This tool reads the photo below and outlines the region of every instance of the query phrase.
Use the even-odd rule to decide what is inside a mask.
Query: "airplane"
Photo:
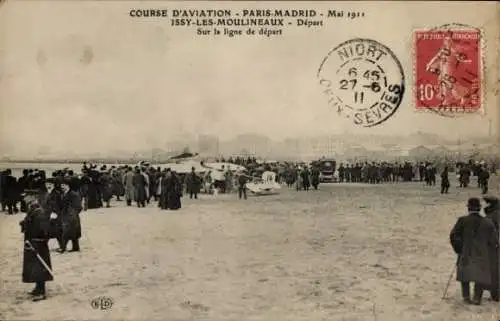
[[[183,153],[173,156],[168,159],[168,161],[182,162],[183,161],[192,160],[199,156],[199,153],[197,153],[183,152]]]
[[[281,189],[281,185],[276,182],[276,173],[269,171],[265,171],[260,178],[256,178],[251,182],[247,183],[246,186],[247,190],[251,192],[251,195],[259,196],[270,195],[274,195],[279,194]]]

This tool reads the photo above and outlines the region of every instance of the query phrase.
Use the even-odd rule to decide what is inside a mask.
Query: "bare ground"
[[[462,305],[459,284],[453,279],[445,301],[441,297],[455,260],[448,238],[449,232],[457,217],[466,213],[465,204],[468,197],[480,195],[477,188],[461,189],[452,187],[449,195],[441,196],[437,187],[425,187],[418,183],[374,185],[346,184],[321,185],[318,191],[300,192],[284,190],[281,195],[250,198],[246,201],[239,201],[236,196],[220,195],[215,199],[204,194],[199,200],[184,199],[181,211],[160,211],[153,203],[146,209],[128,208],[121,202],[113,202],[113,208],[94,210],[82,213],[83,236],[81,240],[82,252],[61,254],[52,251],[52,262],[56,279],[47,284],[48,300],[32,303],[27,294],[33,285],[21,283],[22,239],[18,225],[21,215],[1,215],[1,257],[0,320],[122,319],[203,320],[361,320],[388,321],[443,320],[500,320],[500,306],[486,299],[482,307]],[[100,295],[113,298],[114,304],[109,310],[94,310],[89,302]],[[51,240],[50,247],[55,250],[56,242]]]

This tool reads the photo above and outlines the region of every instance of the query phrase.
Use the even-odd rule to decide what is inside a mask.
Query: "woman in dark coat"
[[[169,169],[167,169],[162,172],[160,177],[158,178],[159,190],[159,207],[164,210],[167,209],[168,192],[167,187],[167,182],[168,182],[167,178],[169,178],[171,174]]]
[[[102,203],[101,202],[99,193],[98,188],[98,177],[95,170],[88,170],[82,178],[83,189],[86,190],[86,203],[87,209],[95,209],[101,207]]]
[[[24,198],[27,203],[28,211],[24,220],[20,222],[21,230],[24,234],[24,239],[25,243],[23,257],[23,262],[22,281],[25,283],[35,283],[36,285],[34,290],[29,293],[33,296],[33,300],[36,301],[45,299],[46,290],[44,282],[53,280],[53,276],[37,257],[38,253],[50,270],[51,268],[51,259],[48,245],[49,237],[49,217],[44,211],[38,199],[33,195],[29,195]]]

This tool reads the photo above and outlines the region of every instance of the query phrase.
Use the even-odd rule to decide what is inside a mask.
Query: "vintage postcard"
[[[459,2],[375,1],[108,1],[4,0],[0,2],[0,290],[0,319],[5,320],[331,320],[372,321],[461,320],[500,321],[499,181],[500,147],[500,5],[494,1]]]

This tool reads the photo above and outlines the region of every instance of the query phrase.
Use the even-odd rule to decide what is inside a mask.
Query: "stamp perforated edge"
[[[413,79],[412,90],[412,97],[411,102],[413,111],[417,113],[430,113],[446,117],[450,117],[468,115],[478,115],[485,116],[486,114],[485,106],[487,89],[485,65],[485,59],[486,45],[484,28],[480,27],[480,28],[468,25],[455,23],[451,23],[431,28],[417,27],[412,29],[411,41],[412,51],[412,73]],[[481,86],[480,93],[480,105],[478,109],[468,111],[460,107],[449,107],[451,110],[444,112],[444,111],[431,108],[417,108],[416,98],[417,94],[416,81],[417,83],[416,74],[417,74],[416,67],[417,54],[416,45],[417,40],[416,37],[417,32],[441,31],[439,30],[470,31],[478,31],[480,39],[479,40],[479,69]]]

